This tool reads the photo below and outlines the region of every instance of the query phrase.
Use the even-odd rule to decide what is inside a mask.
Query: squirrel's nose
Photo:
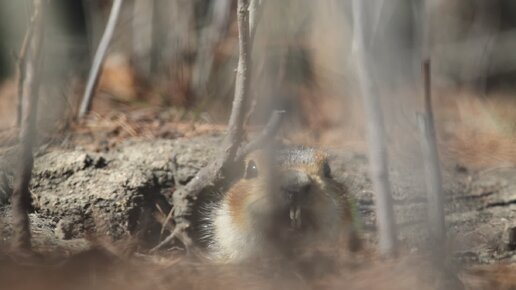
[[[290,171],[286,173],[283,185],[283,189],[287,192],[289,199],[294,200],[298,200],[296,199],[303,198],[307,194],[311,186],[312,181],[310,177],[306,173],[299,171]]]

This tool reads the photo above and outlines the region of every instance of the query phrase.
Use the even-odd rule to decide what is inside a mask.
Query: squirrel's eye
[[[323,173],[325,177],[329,178],[333,177],[331,175],[331,169],[328,163],[329,162],[325,162],[323,166]]]
[[[251,160],[252,161],[249,161],[247,165],[245,174],[245,178],[248,179],[254,178],[258,176],[258,170],[255,162]]]

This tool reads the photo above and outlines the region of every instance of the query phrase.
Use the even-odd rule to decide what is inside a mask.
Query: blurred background
[[[216,125],[226,123],[232,99],[237,58],[236,0],[125,0],[94,99],[92,115],[100,119],[123,113],[124,120],[147,121],[156,128],[150,136],[166,137],[172,129],[164,124],[169,121]],[[286,109],[288,113],[288,129],[283,132],[288,139],[307,144],[348,147],[358,151],[364,151],[363,116],[353,54],[351,0],[283,0],[265,1],[253,49],[252,96],[254,103],[250,124],[260,125],[266,122],[272,109]],[[516,74],[516,2],[509,0],[437,0],[430,3],[432,73],[435,111],[440,141],[445,146],[444,153],[482,165],[516,161],[512,148],[516,124],[516,99],[514,95]],[[414,113],[421,109],[421,54],[422,0],[397,0],[372,2],[369,39],[372,50],[373,76],[381,98],[394,159],[413,163],[419,146],[413,143],[414,153],[407,149],[418,137]],[[47,11],[39,126],[42,131],[56,132],[70,127],[75,116],[93,56],[105,27],[112,3],[106,0],[86,0],[80,1],[52,0]],[[16,60],[30,16],[29,1],[0,0],[0,129],[11,129],[16,119]],[[144,130],[135,123],[132,135],[141,135]],[[483,143],[493,139],[498,143],[495,147]]]
[[[38,121],[41,143],[104,152],[113,148],[121,141],[129,138],[168,139],[223,132],[231,109],[238,56],[238,35],[236,19],[236,0],[125,0],[93,100],[92,112],[83,120],[75,121],[94,54],[104,32],[113,0],[50,0],[46,14]],[[428,0],[430,38],[428,50],[432,66],[432,97],[445,191],[448,197],[447,216],[451,231],[463,228],[467,234],[457,244],[488,244],[478,240],[489,237],[499,245],[500,235],[475,232],[476,228],[493,228],[493,221],[500,222],[498,234],[516,228],[513,205],[516,180],[512,171],[478,189],[470,185],[491,169],[516,168],[516,2],[512,0]],[[272,110],[284,109],[288,114],[279,136],[286,142],[339,150],[351,156],[344,173],[361,188],[351,188],[369,209],[374,203],[366,170],[366,134],[360,87],[357,77],[351,0],[264,0],[253,46],[251,87],[252,109],[247,124],[250,131],[256,131],[268,121]],[[387,134],[390,174],[400,227],[415,231],[415,239],[425,240],[421,201],[425,199],[424,172],[416,113],[423,111],[422,54],[423,0],[370,0],[367,13],[366,42],[371,48],[369,54],[374,90],[381,102]],[[0,0],[0,146],[16,144],[17,61],[31,12],[29,0]],[[508,206],[502,214],[477,215],[478,206],[485,206],[483,199],[468,208],[468,215],[457,217],[459,205],[473,199],[462,195],[463,191],[487,198],[501,192],[493,207]],[[481,222],[471,224],[470,217],[477,217]],[[405,205],[407,210],[402,212],[399,205]],[[491,189],[502,184],[502,189]]]

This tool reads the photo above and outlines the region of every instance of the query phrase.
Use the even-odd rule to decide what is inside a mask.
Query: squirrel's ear
[[[258,169],[255,162],[252,160],[250,160],[247,162],[245,174],[244,178],[249,179],[254,178],[258,176]]]

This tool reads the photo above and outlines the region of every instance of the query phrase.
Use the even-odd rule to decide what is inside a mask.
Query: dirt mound
[[[159,236],[156,232],[162,229],[152,216],[160,210],[166,213],[171,209],[167,195],[175,186],[184,184],[195,175],[197,171],[211,160],[215,153],[215,145],[219,143],[220,137],[201,137],[188,140],[130,141],[124,143],[116,149],[106,153],[96,153],[79,150],[67,150],[59,149],[44,153],[35,159],[31,189],[34,209],[33,218],[33,228],[38,228],[40,218],[46,221],[45,227],[57,238],[64,240],[82,238],[88,235],[107,237],[112,241],[133,236],[140,230],[145,229],[144,240],[153,244]],[[4,157],[4,180],[12,180],[13,158]],[[8,181],[3,187],[9,189],[10,185]]]
[[[31,216],[35,245],[53,248],[57,246],[70,247],[70,241],[75,240],[82,245],[85,239],[106,239],[116,241],[136,238],[139,246],[148,247],[156,244],[160,237],[161,225],[155,215],[169,212],[171,205],[171,194],[177,186],[184,185],[215,156],[221,136],[202,136],[189,139],[159,140],[128,139],[105,153],[74,149],[53,148],[37,153],[31,186],[34,210]],[[510,246],[509,233],[516,226],[513,221],[514,190],[516,186],[515,170],[509,168],[487,171],[474,171],[462,166],[448,166],[444,171],[448,233],[450,238],[449,248],[461,261],[488,263],[511,258],[515,253]],[[374,199],[367,173],[367,159],[364,155],[330,149],[332,156],[330,164],[335,178],[347,185],[356,201],[363,236],[367,243],[374,245],[376,238]],[[423,186],[412,181],[410,176],[393,170],[391,174],[393,178],[396,217],[400,230],[400,238],[405,247],[414,251],[427,246],[426,210]],[[4,193],[4,207],[8,206],[7,196],[12,184],[12,170],[17,159],[15,151],[7,151],[0,160],[2,167],[0,193]],[[4,242],[8,240],[10,233],[8,211],[4,208],[2,218]]]

